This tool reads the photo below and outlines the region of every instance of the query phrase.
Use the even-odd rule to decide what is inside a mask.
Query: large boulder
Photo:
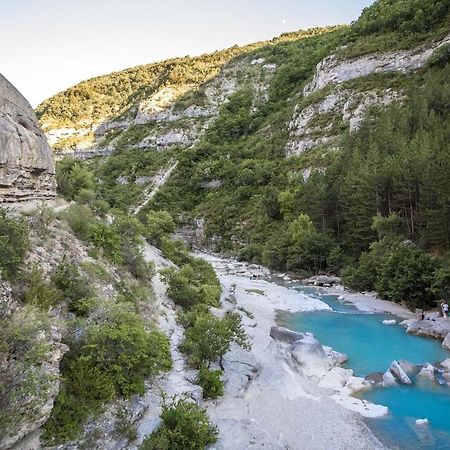
[[[390,367],[390,371],[397,381],[402,384],[412,384],[412,382],[408,375],[406,373],[401,364],[397,361],[393,361]]]
[[[270,336],[276,341],[283,342],[288,344],[292,344],[293,342],[298,341],[304,339],[307,334],[303,333],[296,332],[283,327],[276,326],[272,326],[270,332]]]
[[[450,331],[445,337],[442,343],[442,345],[445,349],[450,350]]]
[[[6,203],[39,199],[50,199],[54,197],[56,188],[54,159],[52,151],[43,133],[40,128],[35,114],[31,106],[15,87],[0,74],[0,203]]]
[[[296,341],[291,345],[290,350],[293,360],[297,364],[304,375],[320,379],[329,371],[332,366],[332,362],[328,358],[321,344],[311,335],[300,340]]]

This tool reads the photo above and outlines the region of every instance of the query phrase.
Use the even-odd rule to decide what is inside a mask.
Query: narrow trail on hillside
[[[143,196],[144,200],[137,206],[132,209],[131,212],[132,215],[137,215],[148,203],[156,194],[162,185],[163,185],[167,182],[171,174],[175,169],[177,167],[178,161],[176,161],[166,170],[161,169],[159,173],[155,177],[153,183],[146,187],[143,192]]]
[[[190,368],[183,354],[179,351],[178,347],[183,338],[183,327],[176,320],[176,314],[173,302],[167,296],[165,283],[161,280],[160,270],[167,268],[176,267],[172,262],[164,258],[160,250],[145,242],[144,249],[144,259],[154,262],[157,273],[153,278],[152,283],[155,296],[156,306],[159,312],[159,328],[165,332],[169,339],[171,356],[173,364],[171,369],[167,372],[162,374],[151,383],[143,399],[147,409],[139,420],[137,427],[138,437],[131,450],[136,450],[146,436],[152,433],[161,423],[160,415],[161,411],[162,393],[170,397],[177,395],[185,395],[197,402],[201,397],[201,388],[195,384],[196,372]]]

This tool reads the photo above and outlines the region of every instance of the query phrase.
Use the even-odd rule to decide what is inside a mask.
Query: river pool
[[[390,314],[369,314],[360,312],[352,305],[338,300],[338,296],[325,294],[315,288],[293,283],[290,287],[311,296],[319,298],[333,308],[333,311],[319,311],[295,314],[280,312],[278,322],[282,325],[294,330],[312,332],[321,343],[348,355],[349,359],[345,367],[353,369],[355,375],[363,377],[376,372],[385,372],[394,360],[405,359],[416,365],[427,363],[437,363],[450,357],[450,353],[443,349],[439,341],[407,334],[403,328],[397,325],[384,325],[381,321],[388,319],[403,320]],[[425,448],[430,449],[450,449],[450,387],[431,382],[420,377],[415,379],[413,386],[399,386],[387,388],[379,388],[364,393],[360,396],[374,403],[385,405],[389,408],[389,415],[383,418],[368,420],[368,424],[382,441],[392,448],[405,449]],[[415,419],[426,418],[430,421],[428,426],[416,427]]]

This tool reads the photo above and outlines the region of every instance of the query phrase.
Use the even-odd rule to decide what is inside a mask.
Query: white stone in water
[[[382,323],[386,325],[395,325],[397,323],[396,320],[390,319],[392,320],[386,320],[388,319],[382,321]]]
[[[339,301],[342,301],[346,298],[342,295],[340,295],[338,298]]]
[[[289,276],[288,277],[287,275],[283,277],[283,280],[286,281],[290,281],[291,280]]]
[[[423,418],[425,419],[418,419],[415,421],[416,425],[420,426],[427,425],[428,425],[429,422],[427,418]]]
[[[434,380],[435,376],[434,375],[434,366],[430,365],[432,364],[427,363],[420,371],[418,374],[418,376],[422,376],[431,379],[429,380]]]
[[[446,372],[450,372],[450,358],[445,360],[440,363],[443,368],[444,368]]]

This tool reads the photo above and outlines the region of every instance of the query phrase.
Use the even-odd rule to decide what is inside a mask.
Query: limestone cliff
[[[14,86],[0,74],[0,203],[5,203],[38,199],[49,199],[54,197],[56,185],[54,159],[50,148],[45,137],[40,128],[33,110],[27,101]]]

